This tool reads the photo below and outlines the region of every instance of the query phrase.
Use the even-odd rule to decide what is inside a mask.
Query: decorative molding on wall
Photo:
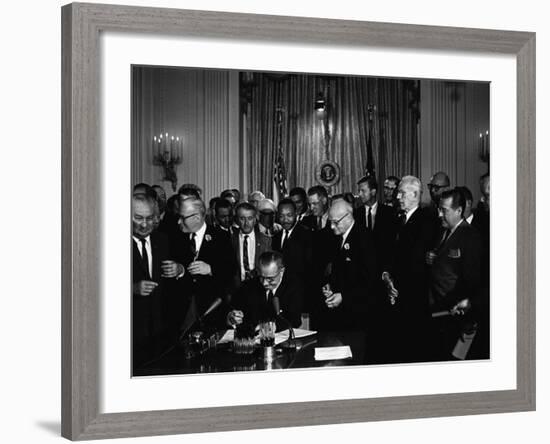
[[[479,177],[487,171],[487,165],[478,159],[479,132],[489,130],[489,83],[482,83],[421,80],[420,155],[420,165],[421,179],[424,185],[424,201],[430,200],[426,186],[434,172],[443,171],[449,175],[452,186],[465,185],[472,191],[475,201],[480,200]]]
[[[134,68],[133,100],[132,179],[134,183],[143,182],[152,184],[161,183],[169,195],[172,193],[170,182],[162,182],[162,170],[152,164],[152,137],[163,132],[182,137],[184,153],[183,163],[177,167],[178,186],[184,183],[195,183],[203,189],[203,196],[207,200],[216,195],[226,188],[238,187],[241,174],[239,138],[239,119],[238,72],[232,71],[204,70],[177,68],[163,68],[138,67]]]

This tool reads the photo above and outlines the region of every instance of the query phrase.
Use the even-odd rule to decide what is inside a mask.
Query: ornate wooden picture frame
[[[335,20],[76,3],[62,7],[62,226],[62,436],[75,440],[280,427],[533,410],[535,406],[535,33]],[[182,36],[205,36],[226,39],[240,39],[357,47],[368,46],[491,53],[513,55],[517,61],[517,385],[514,390],[308,402],[116,413],[101,413],[99,400],[100,238],[100,111],[99,88],[101,48],[98,35],[105,31]]]

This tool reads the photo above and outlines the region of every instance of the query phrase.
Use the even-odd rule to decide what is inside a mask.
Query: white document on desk
[[[218,342],[218,344],[222,344],[230,342],[233,342],[235,330],[233,329],[228,329],[222,337]],[[303,329],[294,329],[294,334],[296,339],[313,335],[317,333],[316,331],[307,330]],[[282,331],[275,334],[275,345],[279,344],[287,340],[289,335],[288,329]],[[259,343],[259,338],[257,340]]]
[[[338,346],[336,347],[318,347],[314,349],[314,359],[317,361],[330,360],[334,360],[347,359],[352,357],[352,353],[349,346]]]

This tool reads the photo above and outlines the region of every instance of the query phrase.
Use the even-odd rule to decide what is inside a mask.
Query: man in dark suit
[[[479,232],[463,219],[465,204],[464,194],[458,189],[453,189],[442,193],[439,205],[439,213],[442,226],[445,230],[436,249],[427,255],[427,263],[431,266],[430,273],[430,289],[433,312],[449,312],[450,316],[442,316],[434,319],[434,329],[433,336],[435,340],[434,359],[439,360],[451,359],[453,349],[463,330],[465,320],[461,315],[466,314],[479,295],[480,273],[480,257],[481,249]],[[466,321],[473,321],[467,317]]]
[[[259,257],[263,252],[271,250],[272,239],[259,231],[257,227],[257,209],[253,204],[246,202],[241,202],[236,208],[237,222],[240,228],[233,233],[231,238],[234,258],[237,265],[234,273],[233,280],[232,293],[236,292],[243,282],[255,277],[257,267],[259,264]]]
[[[351,330],[368,331],[372,319],[376,318],[375,308],[377,300],[377,270],[374,245],[370,233],[354,221],[352,205],[343,200],[338,200],[332,204],[329,213],[329,221],[337,241],[331,256],[331,265],[327,283],[323,285],[319,308],[316,328],[327,330]]]
[[[301,223],[303,219],[307,214],[308,210],[307,194],[304,188],[300,187],[296,187],[291,189],[289,193],[289,198],[294,202],[296,209],[297,222]]]
[[[294,202],[288,198],[282,200],[278,205],[278,219],[283,229],[273,237],[272,246],[273,250],[282,252],[285,264],[286,272],[294,275],[305,283],[306,280],[310,273],[312,257],[312,232],[305,227],[298,223],[296,208]]]
[[[387,269],[391,260],[398,222],[395,210],[391,207],[379,204],[377,198],[378,185],[375,176],[365,176],[358,181],[359,195],[363,205],[354,211],[354,218],[359,225],[364,227],[372,233],[375,242],[378,262],[381,271]]]
[[[397,197],[402,213],[399,219],[393,258],[387,271],[393,285],[389,291],[385,307],[386,329],[385,334],[387,345],[386,362],[418,362],[428,359],[429,345],[426,340],[430,328],[431,316],[428,293],[428,271],[425,261],[426,254],[433,246],[438,224],[433,212],[429,209],[420,207],[422,188],[421,180],[413,176],[406,176],[401,179],[398,189]]]
[[[168,323],[168,308],[166,302],[167,278],[174,278],[177,274],[171,265],[175,263],[170,260],[168,242],[167,238],[161,233],[153,231],[156,213],[156,203],[153,198],[144,194],[136,194],[132,200],[132,279],[133,283],[132,316],[133,363],[134,367],[138,366],[161,352],[170,327]]]
[[[276,320],[278,330],[287,329],[289,322],[295,329],[301,325],[301,311],[303,292],[303,287],[299,281],[286,272],[282,254],[274,251],[268,251],[261,254],[259,258],[258,275],[254,278],[246,282],[236,294],[232,301],[232,310],[228,313],[226,318],[229,325],[235,326],[244,323],[254,326],[263,321]]]
[[[194,197],[190,197],[179,201],[179,222],[180,232],[172,240],[172,246],[177,264],[177,286],[173,301],[173,312],[180,327],[183,331],[189,328],[193,322],[219,299],[223,300],[227,298],[235,268],[234,256],[229,237],[216,228],[209,226],[205,223],[206,209],[203,201]],[[210,315],[213,323],[216,319],[215,315]]]

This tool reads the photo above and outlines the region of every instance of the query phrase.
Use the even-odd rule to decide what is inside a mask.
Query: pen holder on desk
[[[250,355],[254,353],[255,349],[255,344],[254,327],[246,324],[241,324],[236,328],[234,336],[233,345],[233,350],[235,354],[244,355]]]
[[[265,321],[260,323],[259,338],[260,336],[260,345],[263,347],[273,347],[275,344],[275,335],[276,325],[274,321]]]

